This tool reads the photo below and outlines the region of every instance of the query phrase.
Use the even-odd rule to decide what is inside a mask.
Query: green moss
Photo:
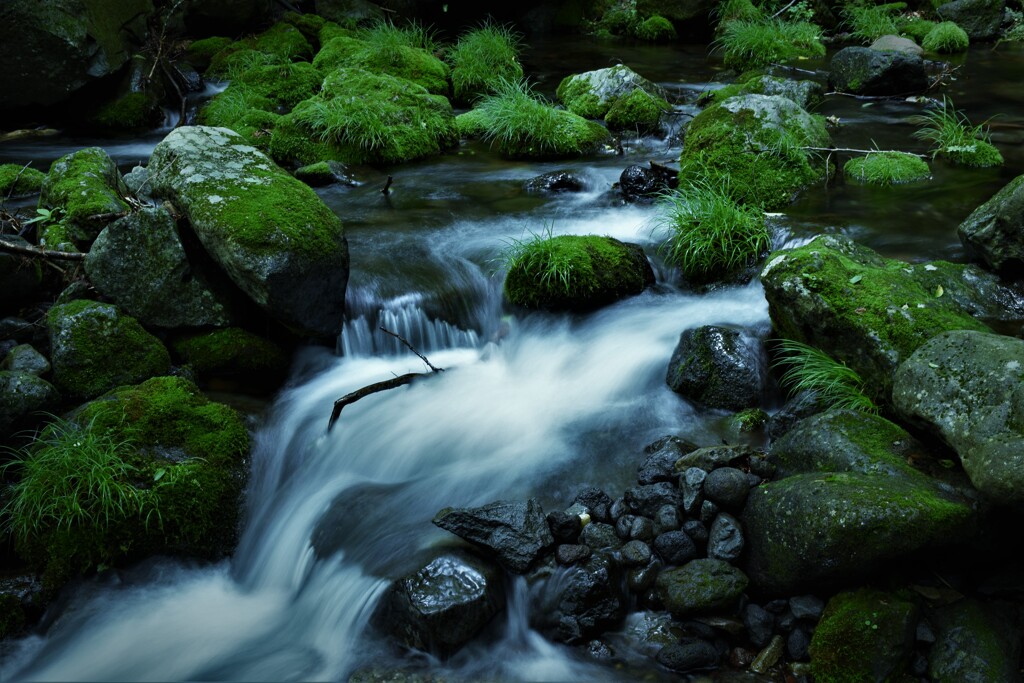
[[[769,418],[768,414],[764,410],[757,408],[748,408],[737,413],[730,418],[730,425],[732,429],[740,433],[748,433],[757,431],[761,429],[766,425]]]
[[[931,21],[917,17],[899,17],[898,22],[900,35],[905,36],[920,44],[932,29],[937,25],[936,22]]]
[[[754,109],[745,108],[729,111],[737,100],[727,100],[706,109],[695,117],[687,131],[686,144],[680,157],[679,184],[701,184],[729,188],[737,201],[761,206],[767,210],[779,209],[789,204],[795,195],[807,187],[824,179],[829,170],[824,159],[803,149],[804,146],[826,147],[830,140],[822,118],[807,114],[802,127],[793,115],[802,111],[794,104],[794,114],[787,112],[774,124]]]
[[[861,683],[868,680],[893,683],[904,680],[914,642],[914,635],[919,611],[914,603],[899,595],[870,589],[861,589],[853,592],[840,593],[831,599],[815,631],[810,647],[812,672],[819,683]]]
[[[238,328],[228,328],[211,332],[189,335],[173,342],[172,348],[182,361],[191,365],[198,374],[233,372],[264,372],[279,373],[288,365],[288,357],[282,349],[268,340]]]
[[[261,95],[254,89],[240,83],[232,83],[223,91],[209,101],[199,113],[198,119],[201,124],[205,125],[230,128],[241,133],[238,129],[241,120],[253,110],[270,111],[274,108],[274,101],[265,96]]]
[[[634,36],[642,40],[654,42],[663,42],[673,40],[677,37],[676,30],[670,21],[659,15],[653,15],[637,25],[633,31]]]
[[[58,222],[48,225],[40,231],[39,245],[47,249],[51,250],[73,252],[77,252],[78,250],[66,227],[63,223]]]
[[[50,333],[54,383],[65,395],[90,398],[122,384],[135,383],[156,375],[165,374],[170,368],[170,358],[166,348],[134,319],[119,312],[114,306],[87,300],[76,300],[68,303],[51,307],[47,314],[47,323]]]
[[[41,189],[45,174],[38,170],[18,164],[1,164],[0,169],[0,198],[14,197],[36,193]]]
[[[604,119],[611,130],[635,129],[642,132],[657,131],[662,115],[671,110],[671,106],[664,100],[650,95],[638,87],[626,95],[615,100]]]
[[[851,159],[844,165],[843,170],[847,179],[866,184],[885,186],[915,182],[929,179],[931,175],[927,162],[915,155],[892,151],[870,153],[864,156]]]
[[[208,78],[228,79],[231,74],[258,64],[281,63],[280,59],[252,49],[252,40],[236,42],[214,55],[204,75]]]
[[[377,74],[393,76],[411,81],[425,88],[428,92],[439,95],[446,95],[450,92],[449,83],[450,70],[447,65],[424,49],[388,43],[376,44],[363,40],[343,36],[334,38],[323,46],[312,63],[323,72],[341,68],[360,69]]]
[[[284,61],[310,60],[313,55],[313,49],[309,42],[295,26],[281,21],[256,37],[253,42],[253,49],[268,55],[272,55]]]
[[[588,80],[579,78],[573,74],[563,79],[557,89],[556,94],[557,98],[573,113],[588,119],[600,119],[606,115],[612,103],[603,101],[593,92],[592,87]]]
[[[712,103],[720,103],[731,97],[748,94],[760,94],[786,97],[805,109],[809,109],[821,102],[824,89],[818,84],[811,81],[800,81],[763,74],[758,70],[741,74],[735,82],[715,90],[704,91],[697,103],[706,106]]]
[[[293,26],[299,30],[313,48],[318,48],[320,45],[320,33],[329,22],[325,19],[315,14],[307,14],[288,11],[281,17],[281,21]]]
[[[258,97],[269,99],[274,106],[288,111],[300,102],[313,96],[320,90],[323,78],[318,70],[311,64],[304,62],[258,66],[246,70],[237,75],[237,83],[247,87]]]
[[[338,145],[330,141],[322,141],[310,132],[309,128],[301,124],[293,113],[275,119],[270,135],[259,140],[266,142],[268,152],[277,163],[290,167],[306,165],[327,160],[349,161],[357,156],[355,150]]]
[[[487,130],[485,126],[487,119],[483,112],[474,109],[459,115],[456,118],[456,123],[457,131],[460,137],[476,139],[481,138],[486,134]]]
[[[210,66],[215,56],[228,49],[235,43],[231,38],[216,36],[193,41],[186,48],[186,60],[200,72],[206,71]]]
[[[369,46],[363,41],[356,38],[348,32],[334,37],[324,43],[313,60],[313,65],[323,73],[349,65],[357,54],[366,50]]]
[[[761,22],[766,18],[762,10],[757,7],[749,0],[723,0],[716,9],[716,14],[719,21],[719,28],[722,28],[724,23],[733,20],[738,20],[752,22]]]
[[[120,196],[128,193],[115,165],[105,151],[97,146],[80,150],[64,156],[54,161],[42,186],[40,206],[53,210],[60,209],[60,218],[64,219],[75,242],[89,243],[105,225],[104,221],[92,217],[127,212],[129,208]]]
[[[733,69],[743,70],[801,59],[820,58],[825,55],[825,49],[820,39],[822,31],[818,26],[805,22],[790,22],[777,19],[768,19],[763,21],[729,21],[722,24],[722,32],[717,42],[723,51],[725,65]]]
[[[954,22],[945,21],[935,25],[923,39],[922,46],[926,51],[941,53],[953,53],[965,51],[969,46],[969,38],[967,33]]]
[[[148,128],[160,122],[162,116],[158,105],[143,92],[132,92],[102,107],[91,119],[93,123],[101,127],[116,130],[126,130]]]
[[[353,26],[344,26],[332,21],[327,21],[320,30],[318,35],[321,48],[335,38],[342,37],[355,38],[357,34]]]
[[[985,168],[1003,165],[1004,160],[998,149],[990,143],[984,140],[976,140],[967,145],[956,147],[949,147],[940,151],[937,155],[947,159],[954,164],[978,168]]]
[[[505,27],[487,23],[482,27],[462,34],[456,45],[447,51],[446,57],[450,65],[454,100],[467,103],[482,95],[493,92],[498,80],[517,81],[523,77],[523,70],[518,60],[519,36]]]
[[[508,272],[504,287],[505,294],[510,302],[529,308],[553,310],[585,310],[594,308],[642,291],[647,284],[649,267],[641,250],[608,237],[567,235],[543,238],[538,236],[528,241],[513,243],[507,255]]]

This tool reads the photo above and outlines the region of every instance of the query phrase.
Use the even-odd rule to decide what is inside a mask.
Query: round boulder
[[[746,336],[741,331],[719,326],[702,326],[682,333],[669,363],[666,380],[672,390],[691,400],[711,408],[739,410],[759,405],[763,385],[760,356],[757,340]]]
[[[909,95],[926,91],[929,85],[922,57],[903,52],[884,51],[863,47],[847,47],[834,54],[830,65],[829,84],[832,89],[841,92],[863,95]]]

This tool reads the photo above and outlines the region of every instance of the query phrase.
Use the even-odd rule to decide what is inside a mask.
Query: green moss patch
[[[276,24],[266,31],[256,36],[252,43],[253,49],[268,55],[272,55],[284,61],[310,60],[313,55],[313,49],[309,42],[299,29],[285,21]]]
[[[90,147],[68,154],[54,161],[41,187],[40,206],[59,212],[58,217],[65,221],[71,235],[77,243],[90,243],[109,220],[103,216],[127,212],[129,207],[121,197],[129,194],[114,163],[103,149],[96,147]]]
[[[886,186],[916,182],[929,179],[931,175],[930,169],[924,160],[913,154],[891,151],[869,153],[864,156],[848,160],[843,168],[845,176],[848,180],[871,185]]]
[[[618,98],[608,111],[605,120],[609,128],[613,130],[633,129],[642,132],[654,131],[658,129],[662,115],[671,110],[671,106],[663,99],[652,96],[643,90],[638,88],[625,96]]]
[[[209,68],[214,57],[219,53],[229,48],[234,42],[231,38],[216,36],[193,41],[186,48],[186,58],[191,65],[201,72],[205,71]]]
[[[1,164],[0,169],[0,197],[15,197],[32,194],[40,191],[43,182],[46,174],[38,170],[18,164]]]
[[[248,372],[263,372],[279,375],[286,371],[289,359],[287,355],[280,347],[265,339],[249,332],[238,328],[227,328],[206,333],[194,334],[177,339],[172,343],[171,348],[180,358],[202,376],[213,374]]]
[[[642,40],[654,42],[666,42],[675,39],[677,36],[675,28],[670,21],[659,15],[653,15],[639,23],[633,30],[634,36]]]
[[[158,104],[143,92],[133,92],[125,95],[101,108],[92,118],[93,123],[101,127],[116,130],[128,130],[149,128],[159,123],[162,117]]]

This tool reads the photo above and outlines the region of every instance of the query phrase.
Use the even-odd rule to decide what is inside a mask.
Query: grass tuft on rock
[[[974,126],[964,114],[956,109],[951,101],[944,97],[941,107],[932,109],[922,114],[911,117],[910,121],[921,127],[913,133],[914,137],[931,143],[933,157],[942,157],[957,165],[982,168],[1002,165],[1003,158],[999,151],[990,142],[988,128],[985,123]]]
[[[446,58],[452,69],[451,74],[454,100],[461,102],[470,102],[480,96],[493,92],[501,80],[516,82],[523,77],[523,71],[518,59],[521,36],[510,27],[485,21],[482,26],[462,34],[456,44],[447,50]]]
[[[968,49],[970,43],[968,33],[954,22],[946,21],[934,26],[923,39],[922,46],[927,52],[946,53],[953,53],[962,52]]]
[[[729,21],[724,23],[722,33],[715,42],[723,51],[725,65],[736,70],[747,70],[801,58],[817,58],[825,56],[825,49],[820,39],[822,30],[817,25],[806,22],[792,22],[773,18],[762,21]]]
[[[793,395],[806,391],[814,392],[822,404],[831,408],[848,409],[877,414],[878,408],[864,392],[865,383],[858,374],[843,363],[837,361],[821,350],[794,340],[779,340],[778,351],[781,356],[773,366],[786,369],[779,382]]]
[[[636,38],[651,42],[666,42],[676,39],[677,33],[672,23],[667,19],[659,15],[653,15],[638,24],[633,31]]]
[[[870,44],[883,35],[898,35],[900,26],[897,14],[899,10],[905,7],[905,3],[888,3],[890,4],[872,5],[849,4],[843,11],[844,24],[849,30],[852,35],[866,44]]]
[[[870,185],[886,186],[909,183],[929,179],[931,174],[927,163],[916,155],[893,151],[881,151],[850,159],[842,168],[847,179]]]

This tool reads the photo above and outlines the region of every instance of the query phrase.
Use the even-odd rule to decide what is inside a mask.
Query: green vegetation
[[[386,51],[401,47],[407,47],[425,50],[432,53],[438,50],[434,30],[415,21],[410,22],[398,27],[389,20],[378,20],[369,26],[358,31],[356,36],[361,40],[378,45],[381,49]]]
[[[825,49],[820,40],[822,30],[817,25],[806,22],[791,22],[775,18],[762,21],[728,21],[723,24],[721,34],[715,42],[723,51],[725,65],[740,71],[803,58],[819,58],[825,56]]]
[[[671,110],[671,106],[663,99],[651,95],[641,88],[636,88],[626,95],[616,99],[605,116],[605,121],[610,129],[615,130],[635,129],[639,132],[651,132],[658,129],[662,115]]]
[[[470,102],[480,96],[493,92],[500,81],[517,82],[524,76],[518,58],[521,36],[507,26],[487,22],[481,27],[462,34],[456,44],[447,50],[446,57],[450,65],[454,100],[461,102]]]
[[[724,28],[725,22],[734,21],[740,21],[756,23],[760,23],[766,19],[763,11],[749,0],[722,0],[712,11],[719,22],[719,29]]]
[[[276,57],[281,61],[310,60],[313,55],[312,46],[302,33],[294,26],[281,21],[254,38],[251,42],[253,49],[264,54]]]
[[[787,368],[779,382],[793,395],[805,391],[812,391],[817,395],[820,402],[829,407],[875,413],[879,410],[864,392],[865,384],[859,375],[843,363],[837,362],[821,350],[794,340],[779,340],[778,349],[781,356],[774,366]]]
[[[680,267],[684,275],[690,280],[701,283],[730,278],[747,268],[771,248],[771,236],[761,211],[754,207],[740,205],[731,197],[727,188],[717,187],[707,183],[697,183],[688,188],[665,196],[662,201],[662,212],[657,220],[656,229],[668,234],[661,250],[667,260]]]
[[[92,116],[91,121],[98,126],[114,130],[126,130],[146,128],[153,126],[160,122],[162,117],[158,104],[143,92],[131,92],[116,100],[107,104]]]
[[[192,42],[186,47],[185,52],[186,58],[191,65],[201,72],[205,71],[209,68],[214,57],[219,53],[229,48],[234,42],[231,38],[216,36],[197,40]]]
[[[353,50],[349,55],[341,56],[335,67],[361,68],[373,72],[407,79],[419,84],[433,94],[448,95],[450,71],[445,63],[432,55],[437,48],[431,31],[414,22],[401,27],[396,26],[389,21],[379,21],[357,32],[356,41],[360,43],[358,47],[350,42],[343,50],[340,41],[335,39],[329,44],[337,60],[339,51]],[[314,64],[322,69],[324,61]]]
[[[852,35],[866,43],[871,43],[883,35],[899,35],[900,31],[899,22],[897,15],[900,10],[906,7],[905,3],[891,3],[878,5],[849,4],[843,11],[844,23]]]
[[[923,39],[922,46],[926,51],[941,53],[953,53],[966,51],[969,46],[969,36],[962,28],[953,22],[945,21],[934,26]]]
[[[479,131],[482,137],[502,154],[514,158],[555,158],[581,155],[593,150],[608,137],[607,131],[601,126],[568,111],[556,109],[534,93],[525,81],[503,81],[496,84],[496,92],[481,99],[475,108],[463,116],[470,116],[473,130]]]
[[[71,236],[78,243],[89,244],[106,224],[92,217],[125,212],[129,208],[122,198],[128,192],[114,163],[103,149],[91,146],[66,155],[54,161],[42,185],[39,203],[40,208],[60,209]]]
[[[926,162],[917,156],[912,154],[894,151],[879,151],[851,159],[843,166],[844,174],[848,179],[867,184],[885,186],[914,182],[930,178],[930,170]]]
[[[936,22],[912,16],[902,16],[898,18],[900,34],[909,38],[920,44],[936,24]]]
[[[189,335],[175,341],[171,346],[175,353],[201,375],[226,372],[269,372],[273,374],[282,374],[287,370],[288,356],[280,347],[265,339],[249,332],[238,328],[226,328],[202,333]]]
[[[17,164],[1,164],[0,169],[0,200],[9,196],[19,196],[39,192],[45,177],[44,173],[30,167]]]
[[[1002,165],[1003,161],[1001,154],[990,142],[987,125],[983,123],[974,127],[964,114],[955,109],[952,102],[944,97],[941,108],[932,109],[923,114],[911,117],[910,121],[921,127],[912,135],[916,138],[932,143],[933,157],[943,157],[955,164],[973,167],[989,167]]]
[[[654,42],[661,42],[673,40],[677,37],[675,28],[670,21],[659,15],[653,15],[636,25],[633,32],[636,37],[642,40]]]

